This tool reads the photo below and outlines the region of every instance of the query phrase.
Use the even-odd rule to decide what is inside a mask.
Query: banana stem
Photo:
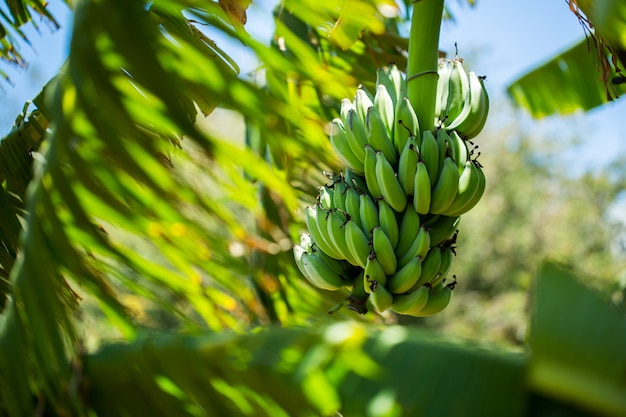
[[[439,39],[443,12],[444,0],[417,0],[413,5],[409,43],[407,73],[407,95],[418,117],[421,130],[434,130],[436,89],[438,77],[437,70],[438,61]]]

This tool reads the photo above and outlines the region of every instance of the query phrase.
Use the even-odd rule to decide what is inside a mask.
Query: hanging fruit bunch
[[[472,72],[466,73],[461,59],[440,60],[438,68],[435,129],[420,131],[419,120],[407,96],[405,77],[395,65],[378,70],[374,96],[363,88],[358,88],[353,101],[343,99],[340,117],[332,121],[330,142],[346,167],[342,172],[328,174],[329,183],[320,187],[315,204],[305,209],[308,232],[302,235],[300,243],[294,247],[295,260],[302,274],[316,287],[332,291],[349,288],[350,292],[344,303],[352,310],[364,314],[372,306],[379,314],[388,309],[400,314],[415,316],[428,316],[441,311],[448,305],[457,277],[450,282],[448,275],[452,264],[461,215],[473,208],[482,197],[485,187],[485,178],[475,147],[471,141],[483,128],[488,113],[488,97],[481,78]]]

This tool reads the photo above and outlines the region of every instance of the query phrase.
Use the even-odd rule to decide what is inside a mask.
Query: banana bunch
[[[341,172],[328,174],[329,183],[319,187],[315,204],[305,209],[307,231],[293,249],[297,266],[310,283],[321,289],[335,291],[347,288],[350,292],[345,301],[350,309],[364,314],[371,308],[380,313],[389,310],[401,314],[421,317],[438,313],[448,305],[456,280],[446,284],[451,268],[461,216],[477,204],[485,190],[485,177],[474,146],[455,130],[441,127],[421,132],[417,115],[407,97],[405,79],[396,66],[378,70],[375,95],[371,95],[365,88],[358,88],[353,101],[343,99],[339,118],[332,121],[330,139],[332,146],[347,167]]]
[[[448,131],[455,131],[464,139],[468,140],[477,136],[483,128],[487,118],[489,107],[489,99],[484,84],[485,76],[478,76],[473,72],[466,73],[463,67],[463,58],[456,58],[452,60],[440,60],[438,67],[439,80],[437,86],[437,96],[435,113],[438,125]]]

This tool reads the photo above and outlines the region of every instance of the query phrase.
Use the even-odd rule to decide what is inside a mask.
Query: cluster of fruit
[[[456,281],[446,283],[453,259],[460,216],[475,206],[484,193],[485,179],[475,146],[468,140],[480,132],[487,116],[488,100],[481,78],[464,70],[460,59],[440,63],[436,107],[437,129],[420,131],[418,118],[406,94],[406,80],[395,65],[378,70],[375,95],[370,95],[363,87],[357,90],[354,101],[343,99],[340,117],[332,121],[331,144],[346,167],[342,172],[328,174],[329,183],[319,188],[316,203],[305,210],[308,231],[294,248],[295,261],[302,273],[314,286],[332,291],[346,287],[352,289],[346,300],[349,309],[366,314],[370,305],[379,313],[389,309],[399,314],[425,316],[437,313],[447,306]]]

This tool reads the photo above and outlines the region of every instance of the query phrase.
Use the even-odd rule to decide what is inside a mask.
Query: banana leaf
[[[616,97],[626,93],[626,84],[614,84],[609,81],[617,77],[615,67],[611,68],[608,78],[609,83],[603,81],[597,58],[597,46],[589,40],[583,39],[574,46],[525,74],[507,87],[507,92],[510,98],[519,106],[527,110],[536,118],[540,118],[554,114],[568,115],[578,111],[587,111],[612,101]]]

